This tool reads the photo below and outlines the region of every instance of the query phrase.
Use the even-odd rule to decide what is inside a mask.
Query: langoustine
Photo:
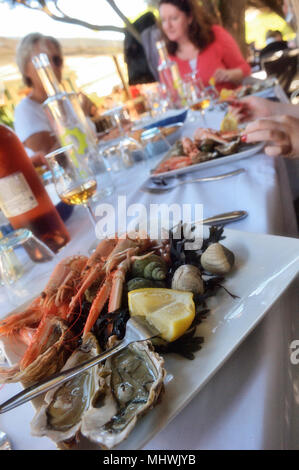
[[[35,382],[59,370],[67,358],[93,327],[105,305],[108,303],[108,312],[113,312],[120,307],[122,295],[122,288],[126,273],[135,257],[142,254],[152,248],[158,248],[158,242],[149,240],[144,234],[127,235],[123,237],[103,240],[98,246],[94,254],[89,258],[82,256],[78,256],[67,258],[59,263],[54,270],[46,287],[42,293],[25,311],[7,318],[0,323],[0,336],[21,339],[27,347],[25,352],[19,363],[9,368],[0,368],[0,383],[4,383],[22,380],[26,384]],[[96,291],[91,303],[87,316],[82,318],[82,304],[85,298],[85,293],[96,284]],[[50,333],[54,328],[55,322],[60,325],[60,336]],[[108,333],[112,333],[112,323]],[[56,364],[56,370],[52,369]]]

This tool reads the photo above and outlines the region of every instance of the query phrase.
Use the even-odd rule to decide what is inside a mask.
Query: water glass
[[[0,240],[0,270],[3,283],[6,288],[9,299],[13,304],[18,305],[34,296],[34,291],[40,284],[36,281],[41,279],[44,275],[48,276],[49,267],[48,263],[54,259],[55,255],[46,245],[34,236],[30,230],[26,229],[18,229],[10,233]]]
[[[149,159],[155,156],[166,152],[170,150],[171,146],[159,128],[155,127],[145,131],[141,135],[141,141],[143,145],[146,154]]]
[[[146,164],[147,157],[142,146],[139,142],[132,138],[125,135],[121,138],[109,143],[109,145],[103,145],[100,149],[107,166],[111,173],[117,173],[121,172],[138,164]]]

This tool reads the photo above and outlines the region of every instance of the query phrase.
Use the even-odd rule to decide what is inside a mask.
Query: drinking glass
[[[47,160],[53,176],[53,179],[56,189],[58,195],[63,202],[70,205],[83,205],[87,210],[91,221],[94,226],[96,225],[96,219],[90,203],[91,198],[94,196],[97,190],[97,181],[90,169],[87,162],[82,155],[78,155],[73,145],[68,145],[68,146],[60,148],[46,155]]]
[[[4,237],[0,239],[0,267],[1,277],[9,298],[16,305],[26,301],[34,296],[35,290],[39,290],[40,286],[38,282],[45,276],[48,276],[49,268],[49,263],[54,259],[55,255],[46,245],[34,236],[30,230],[26,229],[19,229],[9,233]],[[38,266],[38,269],[33,269]]]
[[[141,141],[144,147],[144,150],[148,158],[151,158],[157,155],[159,155],[170,150],[171,146],[161,131],[158,127],[155,127],[145,131],[141,135]]]
[[[187,104],[191,111],[188,117],[188,122],[193,122],[197,120],[197,115],[195,112],[200,111],[202,119],[205,127],[207,127],[207,123],[205,117],[205,109],[209,107],[210,103],[208,96],[206,96],[204,87],[200,78],[198,77],[197,72],[192,72],[191,74],[187,74],[184,80],[183,87]]]

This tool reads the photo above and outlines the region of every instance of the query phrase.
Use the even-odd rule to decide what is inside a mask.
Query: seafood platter
[[[199,128],[195,131],[193,139],[186,137],[179,139],[171,149],[166,153],[161,161],[155,168],[151,170],[151,177],[169,177],[194,171],[205,168],[235,161],[253,156],[263,148],[263,144],[252,145],[242,142],[242,135],[239,129],[231,131],[218,131],[211,129]]]
[[[31,434],[36,437],[49,437],[59,449],[116,449],[129,450],[143,448],[147,442],[173,419],[211,378],[264,316],[266,312],[292,281],[298,271],[298,240],[227,230],[222,227],[207,227],[200,245],[191,250],[185,247],[195,226],[185,234],[184,225],[179,224],[164,240],[152,240],[143,233],[131,233],[119,238],[102,240],[90,258],[80,255],[67,258],[58,263],[42,293],[25,308],[21,307],[0,322],[0,340],[7,358],[20,347],[19,360],[10,365],[0,368],[0,380],[3,385],[20,381],[24,387],[35,384],[57,372],[81,363],[116,344],[124,337],[128,318],[140,315],[161,332],[159,338],[135,344],[51,390],[34,401],[35,415],[31,423]]]
[[[239,87],[233,90],[231,89],[222,89],[220,93],[219,102],[227,102],[234,100],[238,100],[247,96],[253,95],[263,97],[267,97],[274,93],[274,88],[276,84],[276,79],[268,79],[266,80],[260,80],[250,84],[246,84]]]
[[[136,233],[125,234],[125,237],[102,240],[89,258],[82,255],[69,257],[58,263],[42,293],[23,310],[8,316],[0,322],[0,340],[7,349],[9,343],[21,342],[24,352],[17,362],[10,366],[0,368],[0,383],[21,382],[26,388],[62,370],[68,369],[88,360],[109,348],[124,337],[129,316],[142,316],[162,334],[151,341],[134,343],[124,350],[46,393],[43,399],[35,402],[36,413],[31,424],[31,431],[34,436],[46,436],[53,440],[60,449],[77,449],[83,439],[87,439],[106,449],[114,448],[127,438],[139,419],[163,399],[166,373],[164,356],[171,353],[191,361],[202,347],[203,338],[197,336],[197,327],[208,314],[206,300],[220,289],[226,275],[234,268],[235,256],[223,243],[223,227],[211,227],[208,235],[195,250],[185,250],[184,226],[180,223],[165,240],[151,240],[146,234]]]

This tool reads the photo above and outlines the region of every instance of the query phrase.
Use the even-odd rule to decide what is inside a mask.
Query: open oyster
[[[143,414],[155,404],[163,387],[163,380],[165,376],[164,361],[158,354],[154,352],[150,343],[134,343],[106,361],[105,365],[96,366],[89,369],[46,394],[45,403],[37,413],[31,424],[32,434],[38,436],[47,436],[57,443],[60,448],[72,448],[79,441],[80,433],[87,438],[105,448],[113,448],[125,439],[134,427],[139,416]],[[81,347],[74,352],[65,365],[64,369],[73,367],[78,364],[84,362],[99,353],[98,342],[92,334],[88,334]]]
[[[110,449],[116,446],[127,437],[136,424],[138,418],[155,405],[163,387],[163,381],[166,373],[164,367],[164,359],[154,352],[150,342],[132,343],[127,349],[108,359],[100,375],[105,379],[105,384],[94,397],[90,407],[83,417],[81,430],[82,434],[103,447]]]
[[[36,414],[31,424],[31,431],[34,436],[47,436],[57,443],[68,440],[72,440],[77,438],[81,427],[81,422],[83,414],[88,408],[95,392],[98,388],[99,378],[99,367],[96,366],[89,369],[50,391],[45,396],[45,403]],[[65,364],[62,370],[71,368],[92,358],[100,353],[98,342],[92,334],[88,334],[82,344],[71,356]]]

